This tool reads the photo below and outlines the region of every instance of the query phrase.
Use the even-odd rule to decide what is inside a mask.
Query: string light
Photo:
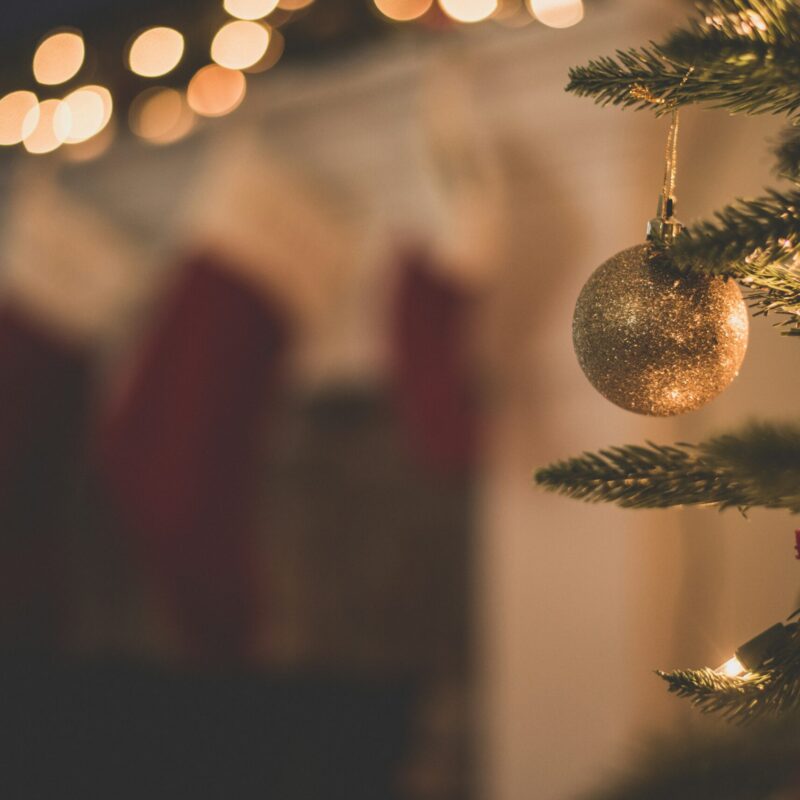
[[[386,17],[394,21],[408,21],[416,19],[424,15],[432,6],[434,0],[374,0],[376,8]]]
[[[211,58],[215,62],[197,71],[185,94],[161,87],[141,94],[131,106],[130,121],[135,133],[146,140],[162,144],[182,138],[195,125],[194,113],[206,116],[223,116],[238,107],[246,95],[246,79],[241,70],[260,72],[275,65],[283,53],[283,36],[260,21],[278,8],[290,13],[310,6],[314,0],[223,0],[223,8],[236,19],[220,27],[211,44]],[[22,142],[30,153],[49,153],[63,144],[77,145],[93,139],[106,130],[114,108],[110,92],[102,86],[85,86],[70,93],[61,101],[52,99],[39,103],[35,93],[19,90],[0,98],[0,147]],[[444,14],[461,23],[476,23],[495,15],[502,23],[521,24],[516,10],[524,1],[535,18],[551,27],[569,27],[583,18],[583,0],[512,0],[503,0],[502,10],[498,9],[499,0],[437,0]],[[175,69],[183,57],[186,45],[183,35],[173,28],[158,26],[143,31],[132,40],[126,58],[131,71],[143,77],[160,77]],[[32,62],[35,79],[43,85],[58,85],[74,78],[85,62],[86,50],[81,32],[63,30],[50,34],[38,45]],[[429,11],[435,0],[372,0],[382,16],[394,21],[408,21],[420,18]],[[104,139],[106,149],[113,135],[110,131]]]
[[[155,87],[142,92],[132,103],[129,115],[130,126],[135,135],[152,144],[163,145],[174,143],[185,137],[195,125],[195,117],[183,93],[171,88]]]
[[[67,131],[63,141],[68,144],[75,144],[88,140],[102,131],[110,121],[113,110],[113,101],[110,91],[103,86],[91,85],[77,89],[64,98],[55,113],[54,122],[57,131]]]
[[[143,77],[159,77],[171,72],[178,64],[183,56],[185,47],[184,37],[179,31],[168,27],[154,27],[142,32],[133,41],[128,52],[128,63],[131,71]]]
[[[85,48],[82,36],[76,32],[63,31],[49,36],[38,46],[33,59],[33,70],[34,76],[39,83],[46,85],[56,85],[66,82],[77,74],[83,64],[85,56]]]
[[[29,91],[15,91],[0,98],[0,145],[7,146],[19,144],[36,126],[39,120],[39,102],[35,94]],[[25,129],[26,120],[29,130]],[[30,111],[32,116],[28,117]]]
[[[749,673],[755,672],[763,667],[766,661],[784,646],[790,637],[789,630],[783,623],[777,623],[764,631],[738,648],[733,656],[714,671],[718,673],[730,677],[738,677],[747,678]]]
[[[497,0],[439,0],[439,5],[446,15],[459,22],[466,23],[476,23],[484,20],[491,16],[497,9]]]
[[[534,17],[544,25],[555,28],[565,28],[577,24],[583,19],[584,9],[582,0],[528,0],[529,8]]]
[[[62,101],[55,99],[49,99],[42,102],[35,108],[30,110],[26,116],[23,124],[26,134],[23,140],[23,145],[28,152],[34,154],[44,154],[54,151],[63,144],[69,134],[69,130],[71,126],[71,115],[68,109],[59,116],[56,126],[56,115]]]
[[[192,110],[203,116],[216,117],[230,113],[240,105],[246,95],[246,80],[244,75],[238,71],[211,64],[200,69],[193,77],[189,84],[187,92],[187,101]]]
[[[733,656],[721,666],[717,668],[716,672],[720,673],[728,677],[738,677],[746,672],[746,668],[741,663],[737,657]]]
[[[263,18],[268,15],[278,7],[278,0],[224,0],[223,4],[225,11],[232,16],[242,20],[255,20]]]
[[[244,69],[253,65],[260,61],[267,51],[269,43],[269,28],[257,22],[237,20],[226,24],[219,30],[212,41],[211,50],[212,60],[221,66],[234,70]]]

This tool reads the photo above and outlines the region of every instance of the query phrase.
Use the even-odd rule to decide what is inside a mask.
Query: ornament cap
[[[669,196],[665,204],[663,196],[659,198],[657,212],[657,216],[648,222],[647,231],[647,239],[651,241],[655,241],[667,244],[671,243],[679,236],[683,229],[682,223],[673,216],[675,201],[674,196]]]

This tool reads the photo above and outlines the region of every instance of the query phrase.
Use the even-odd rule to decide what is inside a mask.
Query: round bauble
[[[626,410],[653,416],[670,416],[693,410],[715,398],[737,375],[746,351],[748,336],[748,311],[739,288],[733,280],[696,274],[681,274],[669,263],[669,251],[647,242],[624,250],[601,265],[588,280],[578,297],[573,322],[573,343],[581,367],[592,385],[607,399]]]

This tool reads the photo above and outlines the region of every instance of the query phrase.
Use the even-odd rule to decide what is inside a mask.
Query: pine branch
[[[773,44],[795,44],[800,42],[800,11],[793,0],[709,0],[698,4],[699,18],[689,22],[689,31],[698,36],[706,36],[709,40],[724,38],[730,40],[743,40]]]
[[[797,178],[800,174],[800,124],[796,123],[785,130],[778,145],[775,150],[777,162],[777,171],[780,175],[791,178]]]
[[[784,192],[771,190],[761,198],[739,201],[714,214],[714,221],[703,221],[692,226],[676,241],[672,250],[673,259],[678,267],[719,274],[726,274],[741,278],[757,276],[759,268],[778,263],[791,264],[800,253],[800,188]]]
[[[719,436],[697,446],[682,444],[667,447],[658,445],[615,447],[558,462],[536,472],[535,482],[546,489],[589,502],[610,502],[626,508],[663,508],[686,505],[714,505],[720,508],[762,506],[800,512],[800,427],[791,425],[753,424],[737,434]]]
[[[586,66],[572,69],[567,90],[582,96],[590,96],[600,103],[639,108],[650,107],[661,113],[676,104],[702,103],[736,112],[759,113],[792,113],[800,107],[800,92],[797,83],[800,73],[796,47],[800,42],[800,8],[790,0],[714,0],[700,5],[700,16],[685,27],[674,32],[661,44],[646,48],[616,51],[616,59],[605,57],[592,61]]]
[[[800,271],[797,266],[800,261],[800,188],[781,193],[771,189],[766,196],[752,200],[741,200],[717,213],[714,220],[701,222],[689,227],[670,249],[671,260],[679,269],[733,277],[745,287],[756,315],[778,313],[789,317],[784,324],[800,325]]]
[[[568,90],[600,102],[664,112],[676,104],[701,103],[725,107],[732,111],[794,113],[800,106],[800,9],[796,3],[755,0],[720,0],[702,5],[703,17],[675,33],[662,46],[618,52],[616,59],[602,58],[571,71]],[[800,323],[800,275],[795,266],[800,257],[800,188],[781,193],[773,190],[761,198],[740,201],[718,212],[713,220],[693,225],[673,248],[673,257],[678,268],[732,276],[744,284],[757,314],[776,313],[788,315],[787,323]],[[800,132],[792,126],[778,149],[779,167],[784,174],[800,174]]]
[[[616,59],[604,56],[589,62],[587,66],[569,69],[569,82],[565,90],[580,96],[592,97],[602,105],[613,104],[637,109],[649,108],[659,111],[664,103],[678,100],[677,94],[686,75],[687,68],[683,63],[674,61],[662,55],[654,48],[617,50]],[[645,88],[646,92],[631,91],[637,87]]]
[[[692,704],[707,713],[718,713],[725,718],[740,721],[751,720],[763,714],[777,715],[800,708],[800,624],[792,623],[786,626],[789,630],[789,640],[757,672],[740,677],[728,677],[708,668],[687,671],[661,672],[656,673],[668,683],[670,692],[691,700]]]
[[[661,114],[674,106],[697,103],[726,108],[732,112],[757,113],[793,113],[800,108],[800,61],[792,50],[767,46],[759,42],[727,43],[723,49],[716,49],[700,37],[691,50],[695,57],[674,58],[667,49],[656,47],[616,51],[616,58],[603,57],[590,61],[588,65],[571,69],[566,90],[575,94],[594,98],[596,102],[640,109],[650,108]]]
[[[746,298],[750,303],[754,316],[765,316],[772,313],[783,315],[784,319],[778,324],[793,327],[783,332],[787,335],[795,336],[800,335],[800,277],[796,270],[779,266],[767,266],[741,278],[740,281],[747,291]]]

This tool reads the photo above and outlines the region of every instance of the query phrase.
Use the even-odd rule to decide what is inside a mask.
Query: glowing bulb
[[[395,21],[408,21],[416,19],[425,14],[432,7],[433,0],[374,0],[375,7],[386,17]]]
[[[56,116],[62,101],[55,99],[48,99],[39,104],[37,108],[31,109],[26,116],[23,126],[27,133],[23,141],[24,146],[29,153],[36,154],[42,154],[54,151],[64,142],[71,126],[71,116],[68,109],[60,115],[56,125]]]
[[[113,110],[113,101],[110,93],[106,87],[91,85],[76,90],[65,97],[56,112],[54,119],[56,130],[63,135],[65,143],[74,144],[88,140],[102,131],[110,120]]]
[[[131,71],[143,77],[156,77],[165,75],[174,69],[178,64],[183,56],[185,46],[184,39],[181,33],[174,29],[166,27],[154,27],[140,33],[132,42],[128,55],[128,63]]]
[[[458,22],[469,23],[474,23],[482,21],[491,16],[497,10],[497,0],[439,0],[440,7],[447,15]]]
[[[187,100],[192,110],[201,115],[213,117],[222,116],[231,112],[237,108],[243,100],[246,92],[246,78],[241,72],[212,64],[202,68],[194,75],[189,84],[187,91]]]
[[[301,10],[312,4],[313,0],[279,0],[278,7],[284,10],[291,11]]]
[[[257,22],[237,20],[226,24],[216,33],[211,46],[211,58],[220,66],[235,70],[244,69],[257,63],[266,53],[269,43],[269,29],[263,25]]]
[[[195,121],[194,113],[189,107],[183,94],[172,88],[155,87],[142,93],[133,101],[130,111],[130,127],[136,135],[152,144],[163,145],[174,143],[185,137],[193,128]]]
[[[46,85],[56,85],[66,82],[80,70],[85,57],[85,48],[83,38],[79,33],[69,32],[62,32],[51,35],[40,43],[34,55],[33,64],[33,70],[34,76],[39,83]]]
[[[554,28],[566,28],[576,24],[583,19],[584,11],[582,0],[527,0],[531,12],[535,18],[545,25]]]
[[[734,656],[717,668],[716,672],[720,673],[729,677],[738,677],[747,671],[736,656]]]
[[[6,95],[0,99],[0,145],[11,146],[19,143],[38,125],[39,106],[37,97],[34,93],[27,91],[16,91]],[[28,121],[29,130],[24,125],[30,111],[34,114]]]
[[[224,8],[231,16],[244,20],[255,20],[265,17],[277,8],[279,0],[224,0],[223,4]]]

